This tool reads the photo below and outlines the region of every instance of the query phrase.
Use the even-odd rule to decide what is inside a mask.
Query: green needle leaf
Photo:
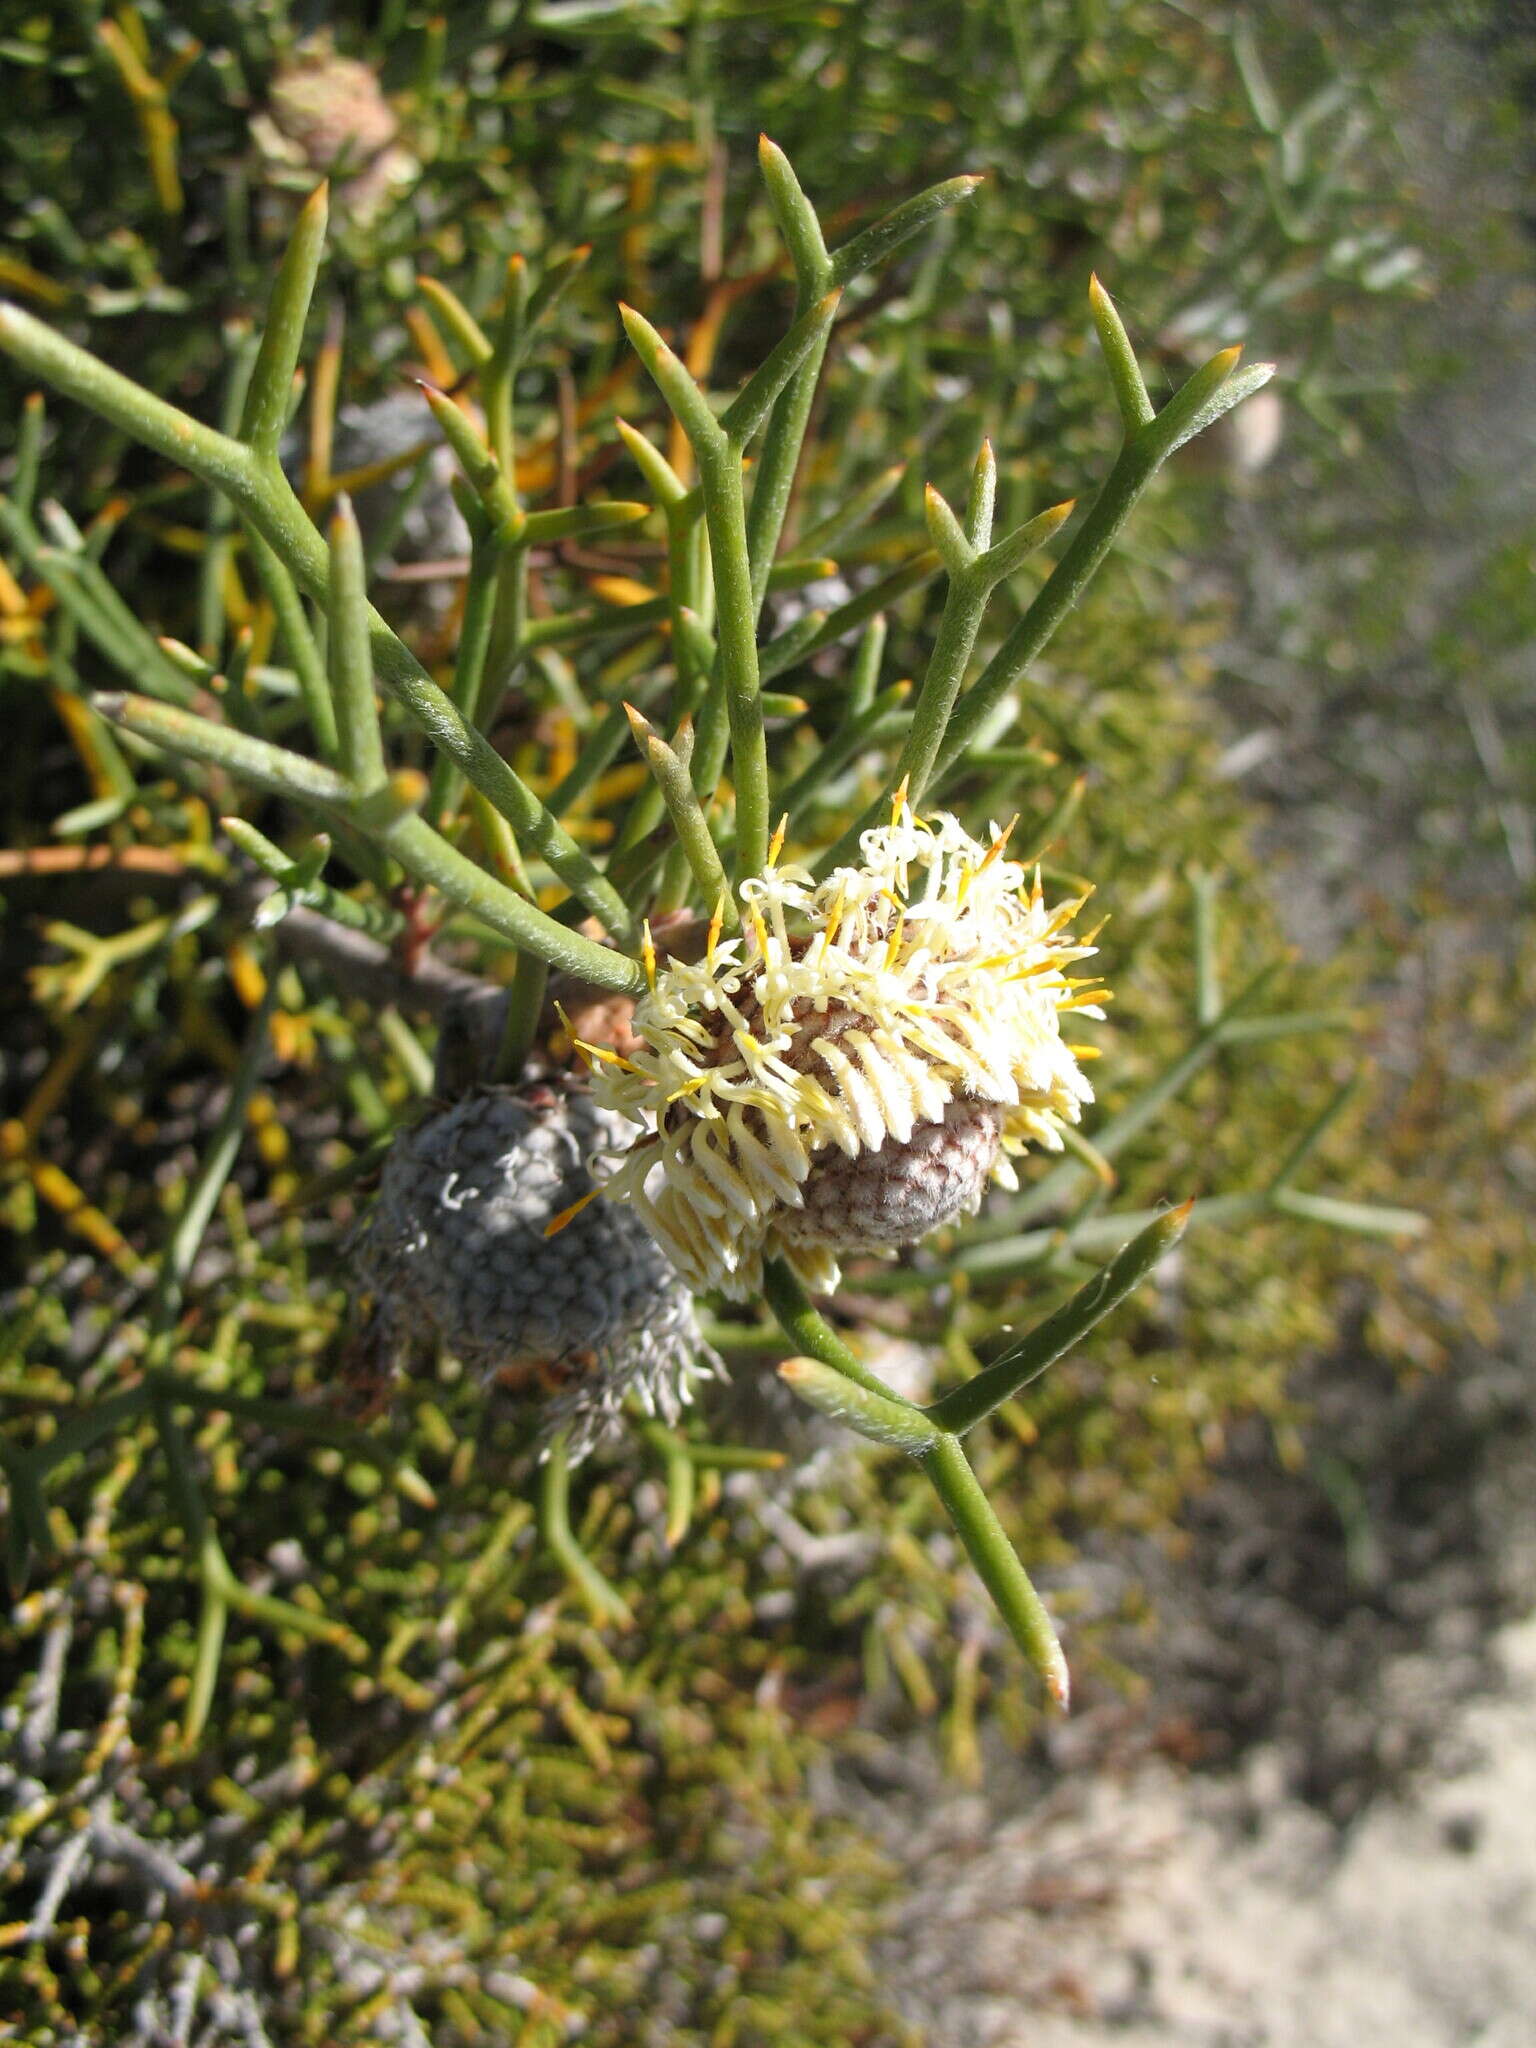
[[[615,419],[614,426],[660,505],[669,510],[678,505],[690,495],[689,488],[679,477],[669,462],[644,434],[623,419]]]
[[[879,1443],[917,1456],[932,1447],[940,1433],[902,1402],[885,1397],[855,1383],[837,1368],[809,1356],[798,1356],[784,1361],[778,1368],[779,1377],[800,1397],[822,1414]]]
[[[791,256],[803,297],[826,290],[831,262],[814,208],[807,198],[785,153],[764,134],[759,137],[759,162],[775,219]]]
[[[724,903],[727,917],[734,924],[735,912],[727,878],[683,754],[668,746],[637,707],[626,703],[624,707],[638,749],[662,796],[706,908]],[[685,723],[678,737],[691,744],[691,728]]]
[[[769,827],[769,782],[762,708],[756,630],[758,598],[750,563],[739,447],[714,416],[699,386],[652,326],[633,309],[623,305],[620,315],[636,351],[687,435],[698,463],[715,589],[719,668],[725,691],[736,798],[736,859],[738,876],[759,874],[766,864]]]
[[[989,547],[995,510],[997,479],[997,465],[990,439],[984,439],[973,469],[964,526],[966,538],[973,548],[983,550]]]
[[[650,515],[651,506],[635,501],[597,501],[581,505],[553,509],[526,515],[521,534],[521,545],[549,545],[568,539],[583,538],[635,525]]]
[[[476,367],[483,365],[492,358],[492,344],[482,328],[455,293],[438,279],[428,275],[419,275],[416,280],[418,289]]]
[[[964,576],[976,558],[975,550],[952,509],[937,488],[931,483],[925,486],[925,521],[930,539],[943,560],[948,573],[953,580]]]
[[[417,385],[470,484],[485,507],[503,540],[514,541],[521,537],[524,519],[512,489],[491,449],[462,411],[442,392],[420,379]]]
[[[1090,308],[1106,362],[1126,433],[1132,435],[1154,418],[1154,409],[1139,368],[1134,351],[1112,300],[1094,273],[1089,282]]]
[[[638,356],[684,431],[702,465],[706,451],[718,460],[725,447],[726,435],[694,377],[656,329],[636,309],[621,303],[619,312],[626,333]]]
[[[831,257],[832,282],[841,287],[882,261],[948,209],[971,198],[985,179],[980,175],[966,175],[937,184],[902,204],[837,250]]]
[[[1054,1314],[1004,1357],[924,1410],[935,1426],[959,1436],[996,1410],[1080,1342],[1094,1326],[1136,1288],[1185,1231],[1193,1204],[1189,1202],[1155,1220]]]
[[[129,693],[97,693],[90,699],[94,709],[111,722],[174,753],[221,768],[258,787],[310,806],[341,810],[349,801],[352,790],[343,776],[300,755],[240,731],[146,697]]]
[[[349,498],[343,493],[338,499],[329,526],[331,572],[329,592],[330,662],[340,761],[344,772],[360,796],[384,782],[385,768],[368,630],[365,569],[361,536]]]
[[[279,440],[286,426],[292,404],[293,386],[314,286],[324,254],[328,214],[328,185],[320,184],[303,207],[279,270],[268,306],[261,344],[241,414],[239,436],[260,458],[276,464]]]
[[[1068,499],[1038,515],[992,546],[980,560],[979,565],[989,584],[994,586],[1010,577],[1027,558],[1053,537],[1075,510],[1076,500]]]

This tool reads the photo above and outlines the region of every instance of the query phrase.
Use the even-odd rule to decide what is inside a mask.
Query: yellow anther
[[[1007,825],[989,847],[977,872],[983,871],[989,866],[1002,854],[1019,822],[1019,814],[1016,813]]]
[[[845,881],[840,884],[821,936],[819,960],[824,960],[835,937],[845,912],[847,885]]]
[[[627,1072],[639,1074],[641,1070],[610,1047],[591,1044],[573,1037],[572,1042],[575,1049],[585,1058],[616,1066]]]
[[[1068,925],[1083,906],[1085,898],[1081,898],[1076,901],[1060,906],[1049,920],[1041,936],[1042,940],[1049,940]]]
[[[652,932],[647,918],[642,925],[642,962],[649,989],[654,993],[656,989],[656,954]]]
[[[771,838],[767,854],[767,866],[770,870],[775,867],[780,856],[786,839],[790,816],[786,812],[781,818],[777,828]]]

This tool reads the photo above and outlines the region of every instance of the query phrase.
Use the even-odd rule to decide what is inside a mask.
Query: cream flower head
[[[632,1028],[641,1045],[625,1058],[594,1048],[598,1099],[642,1128],[619,1162],[598,1170],[606,1196],[632,1203],[692,1287],[746,1300],[761,1289],[763,1259],[782,1256],[814,1290],[837,1285],[837,1253],[909,1244],[978,1205],[988,1179],[1016,1186],[1010,1159],[1033,1142],[1059,1151],[1062,1128],[1093,1094],[1059,1026],[1064,1012],[1096,1014],[1104,992],[1066,970],[1095,950],[1066,932],[1082,901],[1046,908],[1038,874],[1005,857],[1007,832],[980,845],[947,813],[923,821],[899,802],[891,825],[862,835],[863,862],[816,881],[804,867],[775,865],[742,885],[745,930],[722,941],[717,917],[702,961],[668,960],[637,1005]]]

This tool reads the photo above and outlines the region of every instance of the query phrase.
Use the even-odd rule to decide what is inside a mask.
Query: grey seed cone
[[[673,1421],[696,1381],[718,1366],[698,1335],[689,1291],[633,1211],[600,1198],[587,1203],[552,1237],[545,1227],[592,1191],[588,1159],[624,1145],[628,1127],[577,1086],[538,1083],[520,1088],[479,1087],[397,1138],[387,1158],[375,1206],[356,1249],[363,1283],[374,1295],[379,1332],[397,1364],[436,1339],[474,1371],[544,1402],[548,1429],[570,1426],[573,1451],[584,1451],[618,1419],[627,1394]]]

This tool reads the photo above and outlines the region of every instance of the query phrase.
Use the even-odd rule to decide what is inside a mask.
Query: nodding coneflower
[[[977,1206],[989,1180],[1016,1186],[1009,1159],[1033,1143],[1060,1150],[1062,1129],[1092,1097],[1075,1048],[1060,1036],[1063,1013],[1097,1014],[1104,992],[1067,971],[1095,949],[1067,932],[1080,900],[1048,909],[1037,873],[1006,857],[1006,832],[981,845],[946,813],[921,820],[899,801],[891,824],[862,836],[863,862],[816,881],[805,868],[775,864],[743,885],[744,931],[722,940],[718,915],[702,960],[668,960],[636,1007],[632,1030],[641,1043],[623,1056],[595,1047],[597,1099],[642,1128],[625,1156],[600,1177],[606,1196],[632,1204],[692,1286],[744,1300],[761,1288],[763,1259],[781,1256],[815,1289],[837,1284],[837,1254],[907,1245]]]

